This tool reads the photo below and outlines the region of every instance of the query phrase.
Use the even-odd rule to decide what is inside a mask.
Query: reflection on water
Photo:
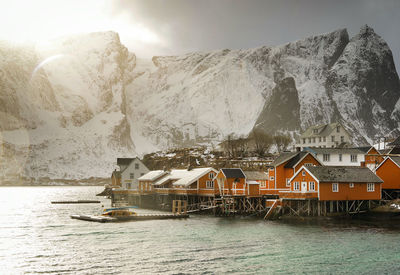
[[[181,273],[209,274],[216,273],[346,273],[395,273],[400,268],[400,222],[385,223],[385,224],[368,221],[344,220],[267,221],[242,218],[222,218],[192,215],[188,220],[163,220],[101,224],[69,219],[70,214],[99,214],[102,210],[101,204],[52,205],[49,201],[58,200],[97,199],[94,195],[101,191],[103,187],[0,187],[0,274],[31,273],[65,273],[104,274],[137,273],[143,274],[160,273],[174,274]],[[109,207],[109,200],[102,199],[102,205]],[[150,212],[140,209],[141,212]]]

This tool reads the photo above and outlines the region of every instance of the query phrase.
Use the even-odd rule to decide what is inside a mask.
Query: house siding
[[[376,171],[376,175],[380,177],[384,182],[382,185],[382,189],[400,189],[400,169],[391,159],[387,159]]]

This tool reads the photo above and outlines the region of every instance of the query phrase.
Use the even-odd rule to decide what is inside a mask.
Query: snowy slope
[[[230,134],[246,136],[255,126],[271,134],[282,132],[295,135],[310,125],[340,120],[352,134],[357,145],[373,141],[374,137],[399,134],[400,108],[400,84],[389,46],[371,28],[364,26],[359,33],[350,39],[345,29],[311,37],[276,47],[262,47],[245,50],[219,50],[211,52],[199,52],[178,56],[155,57],[151,60],[138,59],[121,44],[118,36],[115,32],[93,33],[64,38],[34,47],[23,47],[0,42],[0,145],[0,164],[3,170],[0,176],[0,181],[12,176],[82,179],[92,177],[107,177],[114,168],[116,158],[139,155],[161,149],[201,144],[217,143]]]

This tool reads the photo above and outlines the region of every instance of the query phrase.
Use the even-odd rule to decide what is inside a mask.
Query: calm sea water
[[[166,220],[100,224],[70,219],[70,214],[99,214],[102,209],[100,204],[75,205],[51,205],[52,200],[96,199],[95,194],[102,191],[102,187],[0,187],[0,274],[36,274],[40,273],[67,274],[211,274],[229,273],[250,274],[291,273],[400,273],[400,225],[395,223],[388,226],[352,221],[299,222],[265,221],[253,219],[239,218],[230,219],[206,216],[192,215],[188,220]],[[102,199],[104,206],[109,206],[109,200]],[[138,210],[143,213],[151,210]]]

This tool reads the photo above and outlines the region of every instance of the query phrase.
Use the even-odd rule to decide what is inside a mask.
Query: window
[[[212,188],[210,189],[214,188],[214,181],[210,180],[206,181],[206,188]]]
[[[302,174],[302,176],[306,176],[306,173],[303,169]]]
[[[367,186],[367,192],[374,192],[375,191],[374,188],[374,183],[368,183]]]
[[[326,137],[323,137],[323,142],[326,142]]]
[[[308,138],[308,143],[311,143],[311,138]]]
[[[261,181],[260,183],[260,187],[261,187],[265,188],[266,186],[266,181]]]
[[[286,187],[290,187],[290,178],[286,178]]]
[[[135,169],[139,169],[139,164],[137,163],[135,163]]]
[[[300,186],[299,182],[294,182],[294,190],[300,190]]]
[[[319,137],[319,142],[323,141],[322,140],[322,137]]]
[[[130,173],[130,179],[134,179],[134,173]]]
[[[274,177],[272,175],[270,178],[270,181],[273,181],[274,179]]]
[[[316,142],[316,138],[314,136],[312,139],[313,144],[314,143]]]
[[[339,133],[340,131],[340,126],[337,126],[336,128],[336,132]]]
[[[335,136],[331,136],[331,141],[334,142],[335,140]]]
[[[306,142],[306,139],[304,137],[303,139],[303,144],[307,143]]]
[[[338,192],[339,190],[338,183],[332,183],[332,192]]]
[[[323,154],[323,161],[325,162],[329,162],[330,160],[330,154]]]
[[[349,187],[352,188],[354,188],[354,183],[349,183]]]
[[[342,154],[339,154],[339,161],[342,162]]]
[[[209,179],[213,179],[215,175],[213,172],[210,172],[209,175]]]
[[[318,134],[318,129],[314,129],[313,132],[314,134]]]
[[[357,162],[357,155],[351,155],[351,162]]]
[[[309,182],[309,190],[311,191],[315,191],[315,182]]]
[[[344,136],[342,136],[340,138],[342,144],[344,141]]]
[[[304,166],[309,167],[313,166],[313,164],[311,163],[305,163]]]

